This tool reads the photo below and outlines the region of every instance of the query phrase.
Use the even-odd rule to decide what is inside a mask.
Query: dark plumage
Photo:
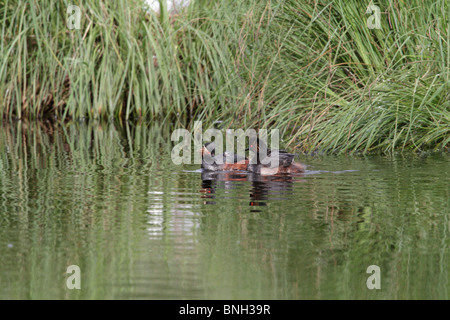
[[[284,150],[273,149],[273,150],[267,148],[266,144],[261,140],[258,137],[256,143],[251,143],[249,150],[253,151],[256,155],[256,164],[249,164],[247,169],[248,171],[263,175],[273,175],[289,173],[302,173],[306,171],[306,169],[304,165],[294,161],[295,154],[291,154]],[[260,149],[267,149],[267,157],[269,157],[273,160],[278,160],[278,166],[271,166],[271,162],[266,161],[268,158],[261,159]]]

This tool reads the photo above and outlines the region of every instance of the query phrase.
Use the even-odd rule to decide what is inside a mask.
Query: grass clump
[[[39,118],[49,114],[64,119],[72,118],[107,119],[164,119],[174,117],[185,120],[194,117],[198,113],[204,116],[213,110],[221,108],[239,93],[232,84],[236,75],[227,41],[233,42],[232,36],[236,33],[235,26],[226,22],[234,20],[217,10],[207,1],[196,1],[194,5],[176,17],[170,17],[166,14],[159,15],[145,10],[143,1],[131,0],[105,1],[84,0],[79,5],[82,14],[80,30],[69,30],[66,25],[68,14],[69,1],[38,0],[26,1],[1,0],[2,42],[0,49],[0,60],[4,62],[0,68],[0,114],[7,118]]]
[[[2,40],[0,44],[0,115],[4,118],[39,118],[49,115],[64,119],[105,119],[142,121],[156,119],[188,126],[194,120],[223,121],[225,127],[277,128],[282,131],[286,143],[308,152],[319,150],[337,152],[370,152],[377,151],[447,149],[450,142],[449,40],[450,4],[444,0],[381,1],[372,3],[380,8],[381,29],[368,29],[367,22],[370,16],[366,11],[369,4],[354,0],[323,1],[319,0],[241,1],[230,0],[216,1],[197,0],[180,14],[171,17],[164,10],[161,15],[146,12],[141,0],[98,1],[86,0],[80,2],[82,21],[80,30],[68,30],[66,25],[68,1],[42,0],[0,0],[0,13]]]
[[[331,150],[336,152],[373,151],[389,152],[397,149],[406,150],[442,149],[449,145],[450,140],[449,39],[449,3],[443,0],[379,1],[381,29],[368,29],[367,24],[370,14],[366,14],[367,4],[356,0],[316,1],[285,0],[277,3],[277,12],[267,28],[270,35],[267,39],[267,58],[261,57],[259,61],[269,61],[259,67],[263,74],[270,74],[260,90],[268,107],[261,110],[256,120],[284,128],[291,142],[305,150]]]

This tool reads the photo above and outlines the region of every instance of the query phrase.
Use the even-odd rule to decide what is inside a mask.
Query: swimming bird
[[[305,164],[297,163],[294,160],[295,154],[291,154],[284,150],[272,149],[268,149],[265,143],[261,139],[257,138],[255,143],[251,142],[250,147],[246,151],[250,150],[256,153],[256,163],[252,163],[248,165],[247,169],[248,171],[262,175],[276,175],[283,174],[304,173],[306,170]],[[267,149],[267,157],[261,160],[260,149]],[[270,164],[277,161],[278,165],[274,166]]]
[[[238,155],[233,153],[229,151],[225,151],[222,155],[216,155],[215,152],[216,146],[215,142],[209,142],[204,145],[201,150],[202,158],[202,163],[201,168],[205,170],[212,171],[243,171],[247,170],[248,165],[249,161],[245,156]]]

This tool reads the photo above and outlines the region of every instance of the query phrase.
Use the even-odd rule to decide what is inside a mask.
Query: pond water
[[[214,175],[202,173],[197,165],[177,166],[171,162],[170,128],[162,125],[115,127],[111,125],[68,124],[63,126],[27,123],[3,124],[0,129],[0,299],[432,299],[448,299],[450,295],[449,247],[450,243],[449,184],[450,159],[449,154],[381,156],[301,156],[300,160],[308,165],[308,172],[302,176],[266,179],[239,173]],[[69,290],[66,285],[67,267],[78,265],[81,273],[81,290]],[[379,266],[381,290],[369,290],[365,281],[372,275],[366,272],[370,265]]]

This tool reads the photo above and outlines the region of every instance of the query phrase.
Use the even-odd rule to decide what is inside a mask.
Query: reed
[[[337,152],[369,152],[373,151],[390,152],[394,150],[423,150],[448,148],[450,140],[450,101],[449,78],[450,63],[449,50],[449,4],[445,1],[382,1],[378,3],[381,10],[381,29],[368,29],[367,24],[366,4],[359,1],[309,1],[287,0],[278,3],[276,12],[266,27],[269,36],[266,45],[265,57],[260,57],[261,64],[259,68],[265,77],[259,88],[265,107],[258,109],[255,102],[252,115],[256,123],[284,128],[290,142],[306,151],[321,150],[331,150]]]
[[[381,29],[368,29],[367,5],[355,0],[314,1],[310,0],[218,1],[197,0],[179,15],[171,16],[163,9],[160,15],[147,12],[141,0],[98,1],[90,0],[79,1],[82,15],[80,30],[70,30],[66,27],[68,0],[0,0],[1,37],[0,50],[0,116],[9,119],[55,117],[63,121],[70,119],[101,119],[139,122],[157,120],[189,127],[193,120],[204,120],[210,124],[221,119],[227,127],[279,128],[286,139],[283,143],[310,153],[317,150],[336,152],[391,152],[395,150],[447,150],[450,140],[449,39],[449,4],[446,0],[381,1],[377,4],[381,10]]]
[[[228,24],[236,17],[228,16],[204,1],[197,1],[196,6],[175,17],[170,17],[164,12],[160,15],[144,10],[143,1],[130,0],[108,1],[81,0],[80,6],[82,17],[80,30],[70,30],[66,27],[68,1],[22,1],[0,0],[2,43],[0,49],[0,114],[7,118],[39,118],[49,115],[64,119],[156,119],[177,118],[184,121],[197,115],[204,116],[233,102],[229,100],[238,95],[237,86],[231,85],[236,76],[230,49],[237,26]]]

